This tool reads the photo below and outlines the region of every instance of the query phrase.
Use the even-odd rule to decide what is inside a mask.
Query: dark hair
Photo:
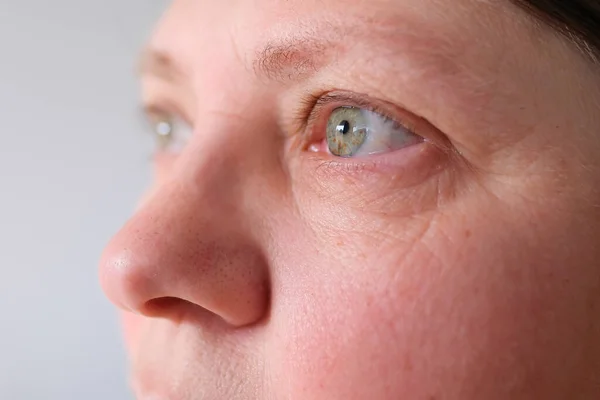
[[[600,63],[600,0],[510,0],[514,3],[525,9],[538,19],[555,29],[575,43],[578,47],[596,62]]]

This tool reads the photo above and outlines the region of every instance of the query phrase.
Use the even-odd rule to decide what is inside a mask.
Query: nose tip
[[[112,303],[123,310],[139,314],[143,313],[144,304],[150,299],[154,297],[149,288],[153,283],[144,275],[142,268],[135,267],[136,263],[131,252],[127,249],[114,250],[110,244],[102,255],[100,263],[100,284],[105,294]]]
[[[101,257],[99,275],[101,285],[106,295],[112,302],[123,310],[150,317],[166,317],[178,315],[186,307],[197,307],[216,315],[229,324],[238,327],[252,324],[260,320],[266,314],[269,304],[268,284],[265,271],[266,264],[261,252],[254,246],[242,241],[220,239],[210,241],[192,240],[176,232],[159,239],[154,235],[139,234],[140,229],[135,220],[113,238]]]

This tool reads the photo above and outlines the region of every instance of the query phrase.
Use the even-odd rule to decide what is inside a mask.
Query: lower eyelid
[[[335,190],[355,190],[373,192],[374,197],[377,193],[393,195],[394,191],[399,191],[419,187],[427,182],[437,179],[436,177],[452,168],[451,157],[438,147],[426,142],[421,143],[399,151],[382,155],[377,157],[367,157],[357,159],[318,155],[313,153],[307,153],[299,159],[300,163],[296,169],[297,173],[310,177],[309,182],[314,182],[314,190],[325,190],[329,192],[335,188]],[[379,191],[385,188],[385,193]]]
[[[426,140],[421,140],[420,142],[389,152],[348,158],[335,156],[328,152],[325,154],[309,153],[309,159],[316,163],[323,163],[329,170],[336,171],[343,174],[348,173],[359,173],[368,175],[387,174],[394,174],[401,170],[412,169],[426,169],[434,165],[442,165],[448,158],[448,152],[436,145]]]

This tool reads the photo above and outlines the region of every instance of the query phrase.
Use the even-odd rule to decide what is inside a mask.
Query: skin
[[[100,278],[107,296],[123,310],[126,341],[131,360],[133,385],[138,399],[436,399],[595,399],[600,397],[600,245],[598,99],[600,80],[594,66],[563,39],[506,2],[463,0],[276,0],[230,1],[176,0],[162,19],[142,60],[143,104],[187,122],[194,130],[184,147],[157,149],[155,183],[136,212],[110,243],[102,256]],[[310,110],[311,98],[340,92],[336,106],[371,104],[414,130],[423,139],[416,144],[375,155],[341,159],[327,152],[324,144],[327,110]]]

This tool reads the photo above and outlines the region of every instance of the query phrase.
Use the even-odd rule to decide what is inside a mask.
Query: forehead
[[[320,78],[327,80],[323,86],[353,86],[347,88],[404,106],[414,113],[429,120],[445,131],[463,131],[467,125],[474,130],[479,128],[474,121],[459,121],[445,110],[478,109],[482,114],[479,123],[484,124],[508,115],[517,104],[514,88],[537,85],[526,76],[532,72],[529,65],[542,64],[533,62],[547,59],[546,47],[539,46],[540,34],[524,13],[507,1],[485,0],[222,0],[176,0],[165,15],[150,43],[153,52],[164,56],[183,79],[178,79],[176,86],[191,97],[192,111],[223,108],[227,109],[255,103],[255,99],[266,90],[262,82],[274,80],[253,79],[262,74],[269,78],[294,77],[306,67],[321,72]]]
[[[226,49],[234,52],[233,56],[240,58],[247,62],[262,48],[299,37],[319,38],[323,42],[328,39],[341,39],[348,47],[357,42],[376,42],[390,39],[398,41],[404,38],[402,45],[426,50],[427,46],[435,47],[438,52],[462,53],[477,42],[507,43],[513,40],[523,40],[523,33],[532,34],[531,30],[523,29],[524,25],[530,25],[522,13],[509,2],[465,0],[298,0],[175,0],[151,39],[151,47],[175,57],[184,65],[199,61],[208,62],[211,56],[222,56]]]

